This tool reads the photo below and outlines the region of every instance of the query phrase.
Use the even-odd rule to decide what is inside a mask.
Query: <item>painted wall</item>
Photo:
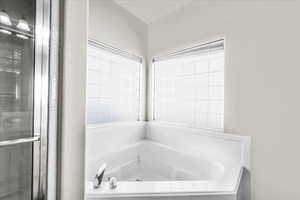
[[[146,44],[147,40],[147,26],[141,21],[120,7],[112,1],[108,0],[89,0],[89,22],[88,35],[90,39],[97,40],[142,57],[144,58],[142,80],[145,80],[145,74],[146,70],[145,63],[145,59],[147,56],[147,48]],[[144,125],[140,122],[134,122],[122,123],[115,122],[113,123],[99,126],[95,125],[87,126],[86,135],[86,168],[90,169],[100,156],[129,144],[135,143],[144,138]],[[143,81],[142,106],[142,114],[141,118],[145,119],[145,81]]]
[[[60,76],[63,76],[62,107],[61,160],[60,167],[61,182],[59,187],[60,199],[65,200],[73,199],[74,200],[80,200],[84,198],[84,163],[85,141],[85,119],[86,67],[87,49],[88,31],[91,38],[101,41],[142,56],[146,55],[146,47],[144,43],[146,42],[146,26],[136,19],[122,10],[110,1],[91,1],[91,7],[88,6],[89,2],[84,0],[67,0],[64,5],[64,42],[63,71]],[[91,18],[88,18],[88,10],[91,12]],[[88,30],[88,19],[90,24],[90,30]]]
[[[129,52],[142,57],[146,58],[147,52],[146,39],[147,30],[147,26],[141,21],[123,9],[112,1],[108,0],[90,0],[89,4],[89,25],[88,32],[89,38],[100,41],[118,48]],[[115,142],[110,139],[115,138],[115,134],[104,134],[106,140],[112,142],[111,145],[122,145],[117,141],[123,141],[123,146],[133,141],[139,140],[143,136],[143,132],[140,132],[140,135],[135,134],[135,131],[131,132],[125,130],[129,128],[126,124],[120,123],[118,128],[125,129]],[[142,119],[144,119],[145,101],[145,90],[143,88],[142,99],[142,114],[143,112]],[[93,132],[98,131],[99,134],[102,134],[103,128],[97,129],[93,128]],[[143,75],[142,79],[144,80],[145,74],[145,63],[143,69]],[[145,81],[142,83],[145,89]],[[90,131],[90,129],[87,129],[87,135]],[[130,139],[134,136],[135,138],[134,140]],[[138,122],[136,122],[137,127],[138,129]]]
[[[140,56],[145,56],[146,54],[147,48],[146,44],[147,40],[147,26],[140,20],[110,0],[89,0],[89,14],[89,38],[104,42],[113,46],[130,52]]]
[[[293,199],[300,199],[299,185],[300,173],[300,162],[299,158],[300,154],[299,142],[300,138],[299,120],[300,106],[300,94],[299,90],[300,80],[300,70],[299,47],[300,43],[299,4],[295,1],[250,2],[246,1],[239,3],[235,1],[223,3],[217,1],[210,3],[195,1],[191,4],[176,12],[149,25],[148,30],[148,49],[149,57],[194,44],[225,37],[226,41],[225,70],[225,131],[235,134],[252,136],[251,158],[252,200],[259,200],[270,199],[274,200]]]
[[[88,1],[84,0],[66,0],[64,4],[64,38],[63,61],[63,70],[60,76],[63,76],[62,108],[61,159],[61,176],[60,199],[65,200],[82,200],[84,197],[84,162],[85,140],[85,103],[86,79],[87,33]]]
[[[143,87],[142,94],[142,119],[146,118],[145,117],[145,109],[146,97],[145,89],[146,85],[145,78],[146,69],[147,47],[147,25],[142,22],[142,21],[126,11],[111,0],[90,0],[89,3],[89,31],[88,35],[90,39],[92,39],[103,42],[136,55],[142,57],[144,62],[142,72]]]
[[[58,104],[58,69],[61,49],[60,51],[59,46],[59,16],[59,12],[60,6],[59,0],[52,0],[51,5],[51,39],[50,43],[51,47],[50,52],[50,67],[49,74],[50,78],[49,85],[49,106],[48,121],[49,125],[48,136],[48,171],[47,178],[48,176],[47,195],[47,199],[51,200],[57,198],[57,189],[56,185],[57,181],[57,163],[58,165],[57,158],[58,136],[57,132],[58,128],[57,124],[58,108],[57,110]]]

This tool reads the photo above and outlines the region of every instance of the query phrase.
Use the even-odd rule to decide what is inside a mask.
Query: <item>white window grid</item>
[[[87,75],[88,79],[87,84],[87,124],[97,124],[120,121],[138,121],[141,117],[141,81],[142,63],[132,59],[119,55],[115,53],[99,47],[97,45],[89,44],[88,47],[88,70]]]
[[[206,49],[200,51],[192,54],[193,55],[179,56],[173,58],[155,61],[153,64],[153,119],[157,121],[176,123],[191,127],[218,130],[223,130],[224,124],[224,47],[222,44],[222,48],[212,48],[208,45]]]

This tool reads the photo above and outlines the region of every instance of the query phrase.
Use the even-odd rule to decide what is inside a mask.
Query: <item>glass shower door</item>
[[[40,193],[44,171],[40,172],[43,168],[42,161],[46,159],[41,156],[48,155],[42,150],[46,149],[41,145],[46,142],[41,139],[42,126],[43,104],[43,96],[42,88],[48,85],[42,82],[48,79],[43,77],[43,60],[45,56],[41,53],[43,50],[43,37],[46,35],[38,35],[37,30],[43,33],[44,20],[36,20],[36,16],[43,17],[43,12],[44,0],[1,0],[0,3],[0,200],[23,200],[42,199]]]

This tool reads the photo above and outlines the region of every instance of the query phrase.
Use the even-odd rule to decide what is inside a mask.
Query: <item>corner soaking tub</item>
[[[240,179],[243,169],[241,165],[224,163],[216,160],[212,160],[202,155],[193,155],[178,151],[165,145],[147,140],[145,140],[132,145],[128,146],[119,151],[98,158],[94,165],[87,172],[88,180],[85,187],[85,196],[87,200],[118,198],[127,199],[145,199],[149,198],[164,199],[183,199],[221,199],[223,200],[236,199],[236,194]],[[93,189],[93,178],[98,167],[107,162],[107,168],[105,172],[104,181],[99,189]],[[110,189],[107,181],[108,177],[116,177],[118,181],[116,189]]]

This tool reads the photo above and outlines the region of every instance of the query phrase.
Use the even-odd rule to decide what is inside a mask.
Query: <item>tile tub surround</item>
[[[145,130],[146,124],[143,122],[117,122],[115,123],[110,123],[99,125],[89,125],[86,130],[86,154],[85,158],[87,162],[103,155],[117,151],[127,145],[134,144],[141,140],[145,137]]]
[[[113,135],[114,130],[119,133],[120,127],[123,131],[122,138],[127,137],[132,139],[121,140],[126,141],[122,146],[119,140],[118,148],[114,145],[114,150],[100,152],[91,146],[87,145],[87,152],[91,155],[86,155],[86,197],[96,199],[99,197],[121,197],[123,198],[133,196],[157,196],[197,195],[201,194],[203,198],[208,193],[223,193],[223,198],[229,195],[231,200],[236,198],[236,190],[243,167],[250,169],[248,150],[250,142],[250,138],[206,131],[197,129],[177,127],[172,125],[157,123],[138,123],[140,128],[140,136],[133,132],[127,130],[122,126],[135,127],[136,125],[129,123],[116,124],[99,128],[97,133],[95,128],[93,133],[87,133],[87,141],[94,142],[99,140],[94,137],[108,137],[117,138]],[[101,190],[94,191],[90,186],[92,180],[97,166],[104,162],[108,162],[107,176],[117,176],[118,180],[122,180],[118,184],[118,190],[112,191],[106,188],[105,183]],[[215,168],[210,177],[207,176],[208,172],[204,167],[200,171],[198,167],[207,165],[207,169],[214,169],[208,163],[219,163],[220,171]],[[170,171],[185,171],[191,173],[181,173],[181,176],[177,175],[172,177]],[[135,176],[140,176],[145,180],[141,182],[135,182]],[[153,173],[144,169],[152,169],[148,165],[157,166]],[[136,162],[138,157],[141,161],[142,165],[138,166]],[[154,174],[158,174],[160,177],[151,178]],[[199,172],[202,171],[206,173],[197,173],[197,167]],[[110,129],[110,133],[106,132]]]
[[[193,154],[200,154],[206,157],[212,158],[216,160],[219,160],[223,163],[236,163],[234,164],[242,163],[243,166],[250,170],[250,148],[251,138],[247,136],[241,136],[219,132],[211,130],[208,130],[184,127],[177,124],[170,123],[148,122],[145,129],[145,138],[166,145],[179,151],[188,153]]]
[[[155,180],[169,181],[173,180],[175,181],[188,180],[192,181],[201,180],[217,180],[224,177],[225,168],[234,168],[232,165],[225,166],[220,162],[216,160],[211,160],[200,155],[193,155],[181,152],[162,144],[148,140],[141,140],[140,142],[130,145],[124,147],[115,152],[106,154],[91,161],[87,169],[87,178],[89,181],[93,181],[94,173],[102,163],[106,163],[108,166],[105,173],[105,179],[115,176],[120,181],[136,181],[137,178],[145,181],[157,181]],[[239,169],[242,166],[236,165]]]

